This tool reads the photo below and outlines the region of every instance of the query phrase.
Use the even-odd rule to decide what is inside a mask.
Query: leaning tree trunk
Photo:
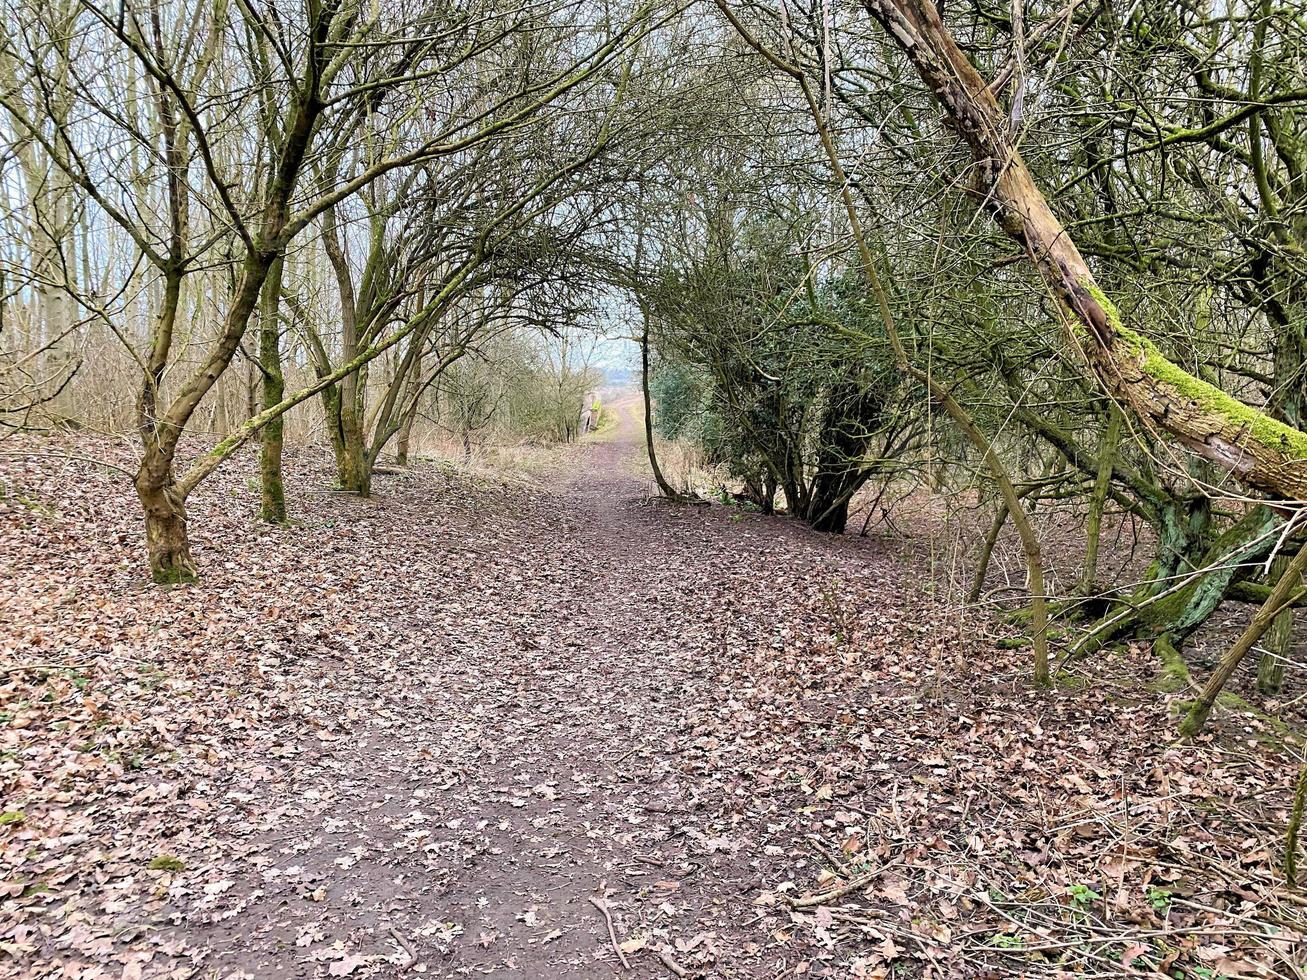
[[[1264,604],[1258,609],[1249,625],[1223,657],[1198,698],[1191,707],[1180,727],[1181,736],[1191,737],[1201,731],[1222,690],[1246,655],[1261,638],[1281,612],[1289,608],[1302,591],[1302,576],[1307,567],[1307,546],[1303,546],[1289,563]]]
[[[649,338],[648,315],[642,304],[641,363],[641,375],[645,433],[648,458],[653,476],[661,494],[672,500],[677,500],[681,497],[665,478],[657,459],[655,447],[652,413],[653,408],[649,383]]]
[[[1010,515],[1010,510],[1006,499],[1001,499],[990,527],[982,543],[982,547],[973,576],[972,584],[967,597],[968,603],[979,603],[987,576],[990,562],[999,537]],[[1022,500],[1040,488],[1041,484],[1032,482],[1016,491],[1018,500]]]
[[[1120,637],[1129,635],[1153,640],[1153,649],[1167,666],[1167,686],[1181,685],[1187,680],[1179,658],[1182,645],[1200,627],[1248,573],[1249,565],[1263,559],[1273,546],[1281,518],[1259,506],[1214,537],[1206,529],[1206,519],[1197,527],[1185,526],[1166,514],[1160,528],[1159,557],[1142,585],[1121,602],[1113,603],[1099,621],[1074,648],[1073,657],[1087,656]]]
[[[1000,227],[1027,252],[1061,309],[1071,344],[1081,351],[1092,373],[1109,392],[1153,428],[1170,434],[1194,453],[1216,464],[1247,486],[1293,500],[1307,499],[1307,434],[1237,401],[1224,391],[1189,374],[1163,356],[1150,340],[1125,325],[1035,182],[1012,139],[1007,117],[991,88],[956,44],[930,0],[863,0],[866,9],[907,57],[941,106],[949,125],[964,139],[976,161],[977,193],[994,213]]]

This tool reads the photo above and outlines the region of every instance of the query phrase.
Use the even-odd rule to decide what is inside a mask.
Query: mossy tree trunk
[[[1029,255],[1060,306],[1071,343],[1084,353],[1089,369],[1109,393],[1156,430],[1169,433],[1190,451],[1211,462],[1249,487],[1289,499],[1307,499],[1307,434],[1243,404],[1220,389],[1185,372],[1165,357],[1146,337],[1127,327],[1099,286],[1072,238],[1052,211],[1012,140],[1008,117],[991,88],[955,42],[930,0],[864,0],[865,8],[909,59],[943,110],[950,126],[964,140],[976,162],[977,190],[1003,230]]]
[[[260,367],[262,374],[263,408],[281,403],[285,393],[285,387],[280,344],[281,327],[278,310],[281,291],[284,258],[279,256],[272,263],[261,294],[260,315]],[[286,523],[287,514],[282,469],[284,434],[284,415],[280,415],[267,423],[261,431],[260,460],[261,492],[261,519],[271,523]]]
[[[198,575],[190,548],[184,492],[174,479],[171,458],[163,453],[147,447],[136,476],[135,487],[144,512],[148,558],[152,580],[160,585],[194,581]]]
[[[1154,639],[1154,649],[1162,658],[1177,657],[1183,644],[1206,620],[1235,587],[1249,576],[1249,564],[1262,559],[1272,549],[1281,519],[1269,510],[1257,507],[1213,538],[1206,498],[1188,502],[1180,498],[1159,509],[1157,556],[1141,585],[1124,600],[1113,604],[1075,648],[1075,656],[1086,656],[1123,635]]]
[[[1290,817],[1286,832],[1283,862],[1283,870],[1286,881],[1291,887],[1297,885],[1297,877],[1299,838],[1305,808],[1307,808],[1307,762],[1300,770],[1292,803]]]
[[[337,481],[340,488],[366,497],[370,496],[371,466],[366,448],[362,423],[358,412],[342,404],[341,415],[341,451],[337,458]]]
[[[1161,586],[1172,586],[1171,590],[1144,609],[1143,623],[1157,632],[1165,631],[1172,634],[1178,645],[1194,633],[1221,603],[1235,582],[1248,577],[1253,563],[1261,561],[1275,545],[1275,533],[1283,521],[1277,514],[1263,508],[1255,508],[1216,537],[1194,563],[1186,562],[1175,574],[1189,577],[1179,588],[1174,588],[1175,583],[1161,582]]]

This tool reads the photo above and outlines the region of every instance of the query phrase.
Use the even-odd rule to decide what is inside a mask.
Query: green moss
[[[1278,748],[1284,745],[1284,740],[1294,737],[1294,730],[1282,720],[1267,713],[1233,692],[1224,691],[1217,696],[1217,704],[1230,711],[1251,716],[1268,729],[1257,735],[1258,740],[1264,744]]]
[[[1166,358],[1148,338],[1124,326],[1117,308],[1095,283],[1086,277],[1080,279],[1080,283],[1104,312],[1109,325],[1116,336],[1125,346],[1129,354],[1137,359],[1146,374],[1172,388],[1207,412],[1221,416],[1230,423],[1243,429],[1246,434],[1264,446],[1307,460],[1307,434],[1276,420],[1245,404],[1213,385],[1194,377]]]
[[[161,585],[191,584],[197,581],[198,577],[195,573],[179,567],[164,569],[157,569],[152,572],[152,578],[155,583]]]
[[[1028,637],[1019,636],[1000,638],[996,644],[997,649],[1008,650],[1022,649],[1029,645],[1031,641]]]
[[[1188,668],[1170,636],[1164,633],[1155,639],[1152,649],[1162,662],[1161,674],[1154,687],[1164,693],[1173,693],[1186,689],[1190,683],[1190,674]]]
[[[163,871],[171,873],[178,873],[186,870],[186,865],[178,858],[172,855],[165,854],[161,854],[152,859],[147,866],[151,870]]]
[[[20,810],[13,810],[0,813],[0,826],[12,826],[22,824],[26,819],[26,815],[24,811]]]

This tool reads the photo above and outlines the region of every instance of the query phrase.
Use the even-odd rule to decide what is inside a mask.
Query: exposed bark
[[[1012,141],[1007,121],[994,93],[955,42],[930,0],[864,0],[865,8],[906,55],[941,106],[949,125],[964,139],[977,163],[977,189],[1005,232],[1025,249],[1063,312],[1070,341],[1082,352],[1090,369],[1106,389],[1154,429],[1169,433],[1192,451],[1236,477],[1247,486],[1290,499],[1307,499],[1307,434],[1237,401],[1220,389],[1188,374],[1163,356],[1149,339],[1127,327],[1100,288],[1073,240],[1052,211]]]
[[[196,567],[191,555],[187,529],[185,496],[174,479],[170,457],[147,445],[135,481],[135,487],[144,512],[148,555],[152,579],[158,584],[173,584],[192,581],[196,578]]]

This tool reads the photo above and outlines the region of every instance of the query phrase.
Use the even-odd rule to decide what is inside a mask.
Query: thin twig
[[[134,479],[136,474],[112,463],[91,457],[74,454],[19,451],[4,451],[0,456],[26,458],[41,458],[83,462],[92,464],[112,470],[130,479]]]
[[[407,960],[398,964],[399,968],[402,970],[409,968],[416,962],[416,956],[412,948],[405,938],[392,926],[388,931],[400,948]]]
[[[624,969],[630,971],[630,965],[621,949],[616,937],[612,920],[606,901],[594,896],[589,896],[587,901],[600,911],[604,918],[612,947],[621,962]]]

